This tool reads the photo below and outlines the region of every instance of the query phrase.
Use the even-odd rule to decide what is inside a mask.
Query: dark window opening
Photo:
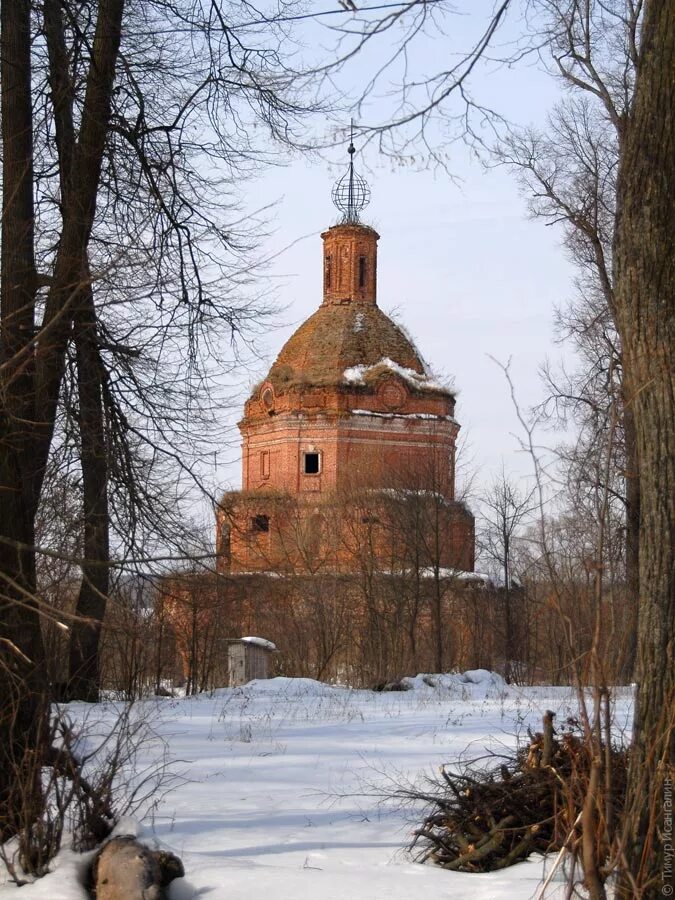
[[[360,256],[358,266],[358,284],[359,288],[365,287],[366,283],[366,267],[367,261],[365,256]]]
[[[304,474],[319,474],[320,470],[320,454],[317,452],[306,452],[304,455],[304,459],[303,468]]]
[[[261,398],[263,403],[265,407],[269,410],[273,409],[274,405],[274,392],[270,387],[266,387],[262,394]]]
[[[269,516],[260,514],[254,516],[251,521],[251,530],[256,533],[265,533],[269,532]]]
[[[331,288],[332,264],[332,257],[328,254],[325,261],[325,284],[326,288]]]
[[[231,530],[229,522],[223,522],[220,529],[221,543],[226,544],[230,541]]]
[[[230,558],[231,542],[231,531],[229,522],[225,522],[221,524],[220,533],[220,542],[218,550],[221,556],[228,562]]]

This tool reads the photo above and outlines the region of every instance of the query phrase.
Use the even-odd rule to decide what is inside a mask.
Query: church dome
[[[374,374],[389,369],[401,376],[414,387],[430,389],[442,389],[428,377],[423,363],[413,344],[399,327],[374,304],[348,303],[341,305],[323,305],[299,327],[283,347],[271,369],[267,378],[279,395],[289,388],[302,386],[313,387],[337,386],[343,384],[363,382],[361,375],[369,370]]]
[[[384,377],[403,379],[408,389],[451,395],[452,392],[432,379],[414,345],[401,328],[377,307],[377,244],[379,236],[373,229],[360,223],[346,222],[328,229],[322,236],[324,247],[323,303],[295,332],[281,350],[264,383],[271,386],[276,395],[314,388],[373,387]]]

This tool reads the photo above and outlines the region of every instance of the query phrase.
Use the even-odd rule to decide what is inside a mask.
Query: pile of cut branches
[[[553,728],[553,713],[545,713],[543,732],[534,734],[528,731],[529,741],[509,759],[488,770],[466,765],[459,773],[456,768],[442,767],[438,778],[427,783],[428,791],[408,792],[408,799],[426,800],[429,805],[421,826],[415,830],[411,848],[420,862],[431,861],[450,870],[469,872],[487,872],[507,867],[535,852],[550,852],[566,846],[573,851],[580,838],[581,811],[588,794],[593,752],[577,721],[569,719],[557,735]],[[599,825],[597,838],[606,845],[606,859],[613,836],[612,822],[617,821],[624,795],[627,760],[625,750],[596,744],[595,751],[601,751],[610,774],[595,802]]]

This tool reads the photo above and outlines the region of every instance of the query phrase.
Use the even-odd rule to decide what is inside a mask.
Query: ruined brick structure
[[[429,546],[431,526],[437,531],[435,557],[428,564],[455,570],[474,570],[474,517],[455,497],[455,445],[459,426],[454,417],[455,397],[450,389],[432,378],[409,337],[377,306],[377,232],[355,221],[330,227],[323,235],[323,303],[288,340],[264,380],[249,397],[239,426],[242,434],[242,491],[225,494],[218,510],[218,548],[221,573],[309,573],[354,571],[367,545],[379,571],[396,571],[403,556],[411,551],[411,527],[423,530],[415,538]]]

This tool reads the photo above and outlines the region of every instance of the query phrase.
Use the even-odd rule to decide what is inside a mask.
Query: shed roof
[[[241,638],[231,640],[230,643],[243,643],[259,647],[270,652],[278,652],[278,649],[274,643],[266,639],[254,636],[246,636]]]

